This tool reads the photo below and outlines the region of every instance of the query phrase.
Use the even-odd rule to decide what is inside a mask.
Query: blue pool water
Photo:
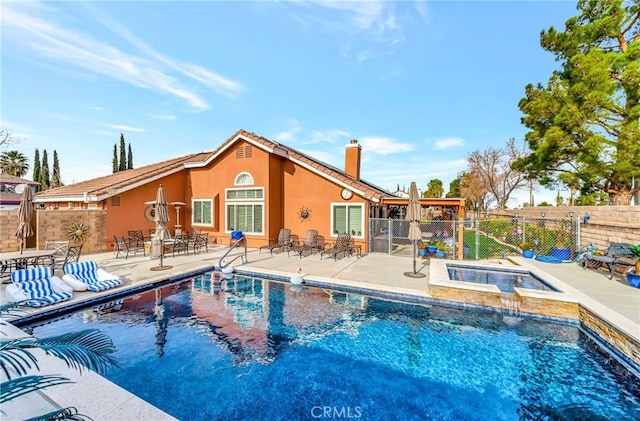
[[[138,294],[110,308],[82,310],[29,328],[37,338],[91,327],[101,329],[115,341],[120,368],[108,371],[104,376],[181,420],[240,420],[355,419],[378,420],[636,420],[640,418],[640,381],[595,346],[578,327],[524,319],[518,323],[506,322],[500,313],[406,304],[310,287],[292,292],[292,285],[243,277],[225,280],[210,272],[196,278]]]
[[[557,291],[541,279],[526,271],[510,269],[471,267],[459,265],[448,264],[447,268],[450,280],[495,285],[503,292],[513,292],[515,287],[540,290],[553,291]]]

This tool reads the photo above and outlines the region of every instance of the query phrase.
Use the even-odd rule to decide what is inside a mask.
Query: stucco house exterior
[[[168,226],[171,233],[198,230],[209,233],[210,241],[228,245],[231,231],[243,230],[249,247],[260,247],[276,239],[281,228],[288,228],[302,239],[307,229],[316,229],[329,242],[333,242],[340,232],[350,232],[354,243],[362,245],[362,251],[367,250],[370,217],[387,218],[390,205],[401,206],[408,201],[359,177],[362,147],[355,139],[345,146],[345,169],[338,169],[286,146],[244,130],[239,130],[212,152],[195,153],[162,162],[60,187],[36,194],[34,201],[40,209],[106,209],[106,231],[105,242],[113,244],[113,235],[126,235],[128,230],[142,229],[145,233],[154,227],[150,212],[159,184],[163,185],[169,206],[170,219]],[[454,208],[458,217],[463,217],[464,199],[439,199],[423,205],[429,206],[440,200],[444,205]]]

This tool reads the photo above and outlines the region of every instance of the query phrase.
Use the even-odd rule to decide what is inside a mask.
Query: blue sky
[[[1,24],[1,127],[22,140],[9,148],[23,152],[32,163],[35,149],[47,150],[50,166],[54,148],[59,156],[62,180],[66,184],[110,174],[114,147],[122,132],[132,147],[135,167],[195,152],[212,150],[241,128],[280,142],[343,169],[345,144],[355,137],[363,146],[362,178],[392,191],[416,181],[422,191],[433,177],[443,180],[447,192],[450,181],[466,168],[466,156],[474,150],[501,146],[511,137],[521,140],[526,132],[517,106],[527,83],[545,82],[559,64],[539,46],[539,32],[552,26],[563,30],[565,21],[576,14],[576,2],[492,2],[336,2],[305,1],[215,2],[121,2],[2,2]],[[535,200],[552,200],[557,193],[539,189]],[[529,196],[523,191],[509,205],[516,206]]]

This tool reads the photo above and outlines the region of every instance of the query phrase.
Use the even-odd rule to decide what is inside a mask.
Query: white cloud
[[[367,152],[379,155],[387,155],[411,151],[415,149],[413,144],[398,141],[392,138],[379,136],[365,136],[360,139],[359,142]]]
[[[11,36],[12,40],[27,49],[36,52],[40,58],[46,58],[61,64],[70,64],[78,68],[142,88],[174,96],[183,100],[196,109],[202,110],[211,108],[206,99],[190,89],[179,77],[184,75],[188,80],[197,82],[229,98],[234,98],[245,89],[241,83],[219,75],[195,64],[180,62],[156,52],[115,21],[105,16],[97,8],[85,4],[98,21],[139,49],[141,54],[137,55],[127,53],[84,32],[49,21],[57,14],[47,13],[47,18],[40,18],[27,12],[19,11],[21,3],[4,3],[1,17],[3,26]],[[31,7],[29,12],[40,11],[38,7]]]
[[[434,150],[443,150],[458,147],[464,145],[464,139],[456,137],[449,137],[445,138],[439,139],[434,142],[433,147]]]
[[[147,131],[145,129],[128,126],[122,125],[105,125],[108,127],[114,128],[118,130],[124,131],[139,132],[143,132]]]
[[[326,30],[340,39],[342,44],[340,50],[343,56],[348,57],[352,56],[359,61],[363,61],[380,56],[379,48],[390,48],[402,42],[405,38],[403,24],[415,15],[421,22],[426,13],[426,5],[411,7],[408,13],[398,14],[397,8],[408,9],[403,2],[363,1],[337,1],[315,0],[313,1],[292,1],[284,4],[290,5],[292,18],[305,26],[320,25]]]
[[[167,114],[150,114],[149,116],[155,119],[159,119],[163,120],[174,121],[176,120],[176,116],[175,115]]]

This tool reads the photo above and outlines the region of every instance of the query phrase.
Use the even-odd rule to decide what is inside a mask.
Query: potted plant
[[[534,254],[534,251],[536,247],[535,244],[528,242],[522,242],[519,246],[523,253],[523,257],[528,258],[532,258]]]
[[[636,258],[635,269],[629,269],[626,274],[626,278],[628,283],[633,287],[640,288],[640,244],[636,245],[631,245],[630,248]]]
[[[420,241],[418,244],[418,251],[420,256],[426,256],[427,252],[427,243],[423,241]]]
[[[436,256],[440,258],[446,257],[445,256],[447,247],[445,243],[441,241],[440,241],[435,244],[436,249]]]

